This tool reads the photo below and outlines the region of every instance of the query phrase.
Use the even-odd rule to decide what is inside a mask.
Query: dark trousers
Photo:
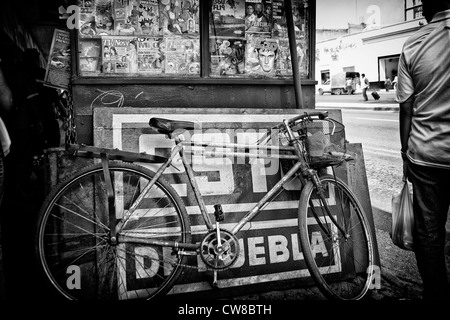
[[[363,88],[362,90],[362,94],[365,101],[366,101],[368,100],[367,91],[368,88]]]
[[[414,250],[418,267],[424,286],[424,299],[429,300],[444,299],[448,293],[449,287],[446,268],[445,253],[446,232],[445,227],[450,204],[450,170],[446,169],[440,169],[416,165],[409,163],[408,177],[413,185],[413,202],[415,222],[414,246]]]

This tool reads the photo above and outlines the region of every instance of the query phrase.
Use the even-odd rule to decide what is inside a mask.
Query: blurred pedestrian
[[[384,82],[386,92],[389,92],[390,88],[391,90],[392,84],[392,83],[389,77],[386,77],[385,84]]]
[[[370,82],[369,81],[366,77],[364,73],[362,74],[361,75],[361,84],[362,92],[364,100],[364,101],[368,101],[367,90],[368,90],[370,86]]]
[[[449,48],[450,44],[450,0],[422,0],[424,16],[429,23],[421,28],[405,42],[399,62],[397,100],[400,104],[400,125],[401,153],[403,160],[404,174],[413,185],[413,200],[415,224],[414,237],[414,250],[419,272],[423,281],[424,290],[423,295],[425,300],[449,299],[449,288],[445,258],[445,245],[446,231],[445,226],[450,205],[449,191],[450,187],[450,72]]]

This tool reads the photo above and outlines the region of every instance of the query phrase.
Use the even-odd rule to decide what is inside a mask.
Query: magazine
[[[99,67],[98,63],[100,58],[101,52],[101,39],[82,39],[79,43],[79,68],[82,73],[86,73],[99,72]]]
[[[179,17],[179,23],[181,30],[183,34],[199,34],[199,0],[185,0],[181,2],[181,13]]]
[[[115,0],[114,9],[114,19],[115,17],[114,34],[117,35],[123,35],[125,36],[141,34],[142,32],[139,21],[139,15],[143,12],[139,10],[139,0]]]
[[[44,85],[61,89],[67,90],[69,86],[71,74],[71,70],[70,59],[71,55],[70,50],[70,33],[63,30],[55,29],[54,32],[49,56],[44,81]]]
[[[138,73],[143,74],[159,74],[163,73],[164,69],[165,61],[164,62],[165,57],[161,49],[161,43],[165,40],[161,37],[157,38],[143,38],[138,38],[137,45]]]
[[[278,40],[276,39],[259,37],[258,36],[248,35],[246,45],[246,56],[245,65],[246,73],[251,76],[255,76],[274,77],[276,73],[276,69],[278,56]]]
[[[160,22],[159,13],[159,5],[158,0],[140,0],[138,8],[139,12],[139,25],[142,35],[155,36],[159,36],[159,26]]]
[[[198,38],[169,37],[165,39],[165,74],[200,74],[200,52],[199,54],[200,43]]]
[[[95,5],[94,1],[88,0],[78,0],[78,6],[80,10],[80,16],[78,28],[80,36],[81,38],[87,37],[91,37],[96,36],[97,32],[96,33],[95,18]]]
[[[245,74],[245,41],[242,39],[231,38],[233,39],[225,39],[219,38],[217,39],[211,39],[211,65],[211,76],[237,76]]]
[[[289,40],[287,39],[278,39],[279,47],[277,63],[277,75],[282,76],[292,76],[292,64],[290,51]],[[306,44],[304,40],[296,40],[297,46],[297,54],[298,64],[300,76],[304,77],[308,76],[308,59],[306,49]]]
[[[273,17],[272,36],[282,38],[288,38],[288,34],[286,14],[284,1],[273,0],[272,5]],[[294,26],[296,38],[304,37],[304,23],[305,19],[303,9],[302,11],[303,5],[301,5],[299,0],[293,0],[292,3]]]
[[[112,62],[113,66],[108,73],[116,72],[114,73],[128,73],[132,74],[138,72],[137,63],[137,38],[133,37],[125,37],[104,36],[102,39],[102,49],[103,69],[105,66],[109,66],[108,62]],[[106,69],[102,71],[106,74]]]
[[[114,13],[113,8],[114,0],[104,0],[102,1],[95,1],[95,15],[94,13],[95,21],[95,25],[97,36],[110,35],[114,34],[114,17],[113,19]]]
[[[245,17],[245,30],[246,34],[251,33],[264,33],[267,35],[261,35],[269,38],[271,29],[269,23],[270,19],[267,17],[266,9],[265,7],[266,3],[262,0],[246,0],[245,7],[246,12]],[[267,10],[271,12],[271,7]]]
[[[229,38],[238,37],[245,37],[245,1],[236,1],[214,0],[210,0],[213,19],[212,20],[212,25],[210,25],[210,36]]]

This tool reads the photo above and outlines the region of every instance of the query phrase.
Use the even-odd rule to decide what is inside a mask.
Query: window
[[[78,73],[82,76],[106,77],[110,76],[167,77],[183,77],[198,78],[202,76],[201,70],[208,70],[202,74],[212,78],[238,78],[242,79],[267,78],[274,79],[292,78],[292,69],[287,29],[284,1],[268,0],[215,0],[201,1],[202,5],[208,5],[208,16],[200,17],[200,0],[105,0],[99,1],[79,0],[80,14],[80,23],[78,35]],[[293,0],[293,12],[300,76],[309,77],[309,10],[307,0]],[[201,23],[207,23],[208,37],[200,37]],[[202,60],[202,54],[208,57]]]
[[[407,21],[420,18],[422,17],[422,1],[420,0],[405,0],[405,21]]]

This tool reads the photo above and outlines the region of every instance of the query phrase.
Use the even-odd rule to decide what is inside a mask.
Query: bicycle
[[[41,270],[57,292],[69,299],[149,299],[161,297],[168,293],[185,268],[197,268],[186,263],[189,256],[198,254],[213,276],[212,287],[217,286],[217,273],[233,266],[240,254],[239,242],[236,235],[246,224],[251,222],[266,205],[275,199],[285,186],[295,178],[303,182],[298,209],[299,239],[306,264],[311,276],[325,297],[333,299],[356,300],[364,298],[371,286],[374,268],[374,245],[369,224],[359,201],[347,185],[333,174],[318,175],[323,168],[336,166],[353,158],[330,143],[330,138],[339,130],[343,133],[343,125],[329,117],[327,112],[313,111],[285,120],[270,130],[254,144],[218,143],[186,140],[181,132],[198,129],[198,125],[192,122],[153,118],[148,122],[152,128],[174,140],[175,144],[168,157],[80,145],[68,145],[66,149],[77,156],[88,156],[101,159],[101,163],[91,165],[77,172],[55,187],[44,202],[40,212],[36,235],[36,250]],[[214,222],[208,213],[187,155],[199,150],[211,156],[259,157],[284,161],[287,167],[283,177],[262,198],[231,230],[220,228],[225,216],[220,204],[214,205]],[[179,155],[207,229],[200,242],[193,243],[190,220],[182,199],[162,175]],[[155,163],[160,167],[155,172],[131,162]],[[138,285],[130,289],[130,273]],[[241,149],[246,152],[229,151]]]

